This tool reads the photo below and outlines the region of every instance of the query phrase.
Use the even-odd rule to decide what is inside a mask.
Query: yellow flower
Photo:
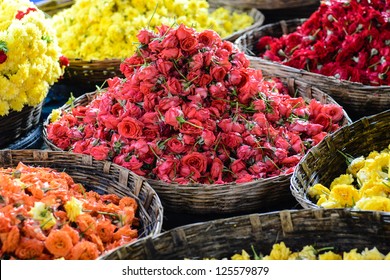
[[[274,244],[269,256],[266,256],[262,259],[267,260],[288,260],[288,259],[292,252],[291,251],[285,244],[286,243],[282,242],[278,244]]]
[[[60,118],[61,114],[61,110],[59,109],[53,109],[50,115],[50,122],[52,122],[52,123],[56,121],[56,120]]]
[[[48,206],[41,202],[35,202],[33,207],[29,212],[33,219],[39,221],[40,223],[41,228],[45,230],[49,229],[54,226],[57,223],[53,214],[50,210]]]
[[[316,251],[313,246],[309,245],[311,246],[306,246],[300,251],[298,255],[298,259],[303,260],[315,260],[316,258]]]
[[[233,260],[250,260],[250,255],[244,250],[242,250],[241,254],[237,254],[239,253],[233,255],[231,258]]]
[[[324,195],[325,198],[327,198],[330,192],[330,190],[326,187],[321,184],[315,184],[315,185],[309,188],[308,191],[309,196],[313,198],[318,199],[322,196]]]
[[[79,200],[74,197],[73,196],[70,200],[65,203],[64,207],[66,211],[68,217],[70,221],[75,221],[78,216],[83,213],[82,208],[82,201]]]
[[[8,115],[9,110],[20,111],[25,105],[36,106],[46,97],[50,86],[56,82],[59,77],[63,74],[63,69],[59,63],[59,59],[61,52],[54,30],[43,12],[37,9],[35,5],[27,0],[0,0],[0,41],[2,48],[6,47],[6,53],[7,57],[6,61],[0,64],[0,116]],[[28,8],[36,8],[21,18],[14,17],[18,11],[26,12]]]
[[[381,211],[390,212],[390,199],[386,197],[376,196],[372,196],[374,197],[367,197],[363,198],[357,202],[355,208],[361,210]]]
[[[343,259],[346,260],[362,260],[363,258],[361,254],[357,253],[357,249],[353,249],[349,252],[344,252],[343,255]]]
[[[383,260],[385,256],[382,253],[381,254],[375,246],[373,249],[369,250],[366,248],[361,254],[363,259],[368,260]]]
[[[359,192],[354,186],[345,184],[341,184],[339,185],[335,185],[332,189],[329,195],[329,199],[330,201],[334,201],[341,205],[343,207],[351,207],[355,205],[356,201],[358,201],[360,197]]]
[[[384,260],[390,260],[390,252],[385,256]]]
[[[321,260],[342,260],[342,256],[331,251],[326,252],[321,254],[319,254],[318,259]]]
[[[100,0],[92,1],[78,0],[70,7],[54,15],[51,20],[56,31],[57,37],[65,55],[71,58],[81,58],[85,60],[95,59],[100,60],[107,58],[125,58],[131,56],[136,49],[138,40],[136,36],[143,27],[153,29],[163,23],[169,26],[182,23],[199,31],[212,28],[222,37],[226,37],[234,32],[247,27],[253,23],[254,19],[246,13],[234,13],[224,8],[220,8],[211,13],[207,0],[151,0],[147,1],[131,0]]]
[[[352,185],[354,180],[352,175],[350,174],[343,174],[333,180],[330,186],[330,190],[332,190],[334,186],[339,185]]]
[[[349,173],[356,177],[357,173],[360,169],[364,167],[365,162],[365,158],[362,156],[359,157],[354,159],[353,159],[349,166],[348,165],[347,172]]]

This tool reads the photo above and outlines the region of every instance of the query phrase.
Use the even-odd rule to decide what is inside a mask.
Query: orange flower
[[[6,217],[3,212],[0,212],[0,233],[7,232],[9,231],[11,227],[10,218]]]
[[[113,234],[116,228],[116,226],[112,224],[110,220],[105,220],[98,222],[97,229],[97,233],[103,242],[107,243],[111,242],[112,238],[113,238]]]
[[[105,195],[101,195],[100,200],[106,203],[107,204],[109,203],[107,202],[115,203],[113,204],[118,204],[120,200],[118,196],[115,194],[103,194]]]
[[[126,207],[133,207],[135,212],[137,209],[138,205],[135,199],[130,197],[124,197],[119,201],[119,205],[121,208]]]
[[[11,230],[8,233],[6,238],[3,242],[2,248],[2,252],[7,252],[9,253],[15,251],[16,247],[17,248],[20,238],[20,232],[17,226],[12,226]]]
[[[73,247],[72,239],[71,238],[67,232],[62,230],[57,230],[55,231],[51,231],[49,235],[45,241],[45,246],[49,252],[55,256],[56,257],[65,257],[70,252]]]
[[[62,228],[61,230],[67,232],[71,238],[72,240],[72,244],[75,245],[79,242],[80,238],[79,233],[77,231],[67,224],[65,224]]]
[[[90,235],[96,232],[96,223],[95,219],[89,214],[85,213],[77,216],[76,221],[76,223],[81,233],[86,235]]]
[[[70,253],[67,257],[67,259],[74,260],[93,260],[98,258],[99,254],[99,252],[97,248],[97,245],[91,242],[87,241],[82,241],[78,243],[72,248],[72,249]]]
[[[15,255],[20,259],[28,260],[35,259],[40,259],[42,255],[44,248],[44,243],[41,241],[35,239],[31,239],[23,237],[15,251]]]
[[[124,226],[119,229],[113,235],[113,239],[116,240],[124,239],[125,241],[129,242],[134,239],[138,237],[138,233],[136,229],[131,229],[130,226],[126,225],[128,226]]]
[[[92,242],[96,244],[99,251],[102,252],[105,250],[104,247],[103,243],[100,237],[96,234],[91,234],[93,235],[90,235],[88,239]]]
[[[33,220],[25,220],[23,224],[22,231],[22,235],[29,238],[38,240],[43,241],[46,239],[46,235],[42,232],[41,227],[40,227],[38,222],[36,222]]]
[[[134,209],[131,207],[124,207],[123,210],[119,211],[120,218],[122,223],[122,225],[132,225],[132,223],[135,217]]]

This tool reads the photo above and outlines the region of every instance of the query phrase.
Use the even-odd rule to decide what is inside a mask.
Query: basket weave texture
[[[306,209],[304,210],[287,210],[279,212],[246,215],[235,217],[182,226],[160,234],[152,238],[146,238],[118,249],[102,257],[102,259],[114,260],[137,259],[165,259],[182,260],[186,258],[195,259],[214,258],[218,259],[228,258],[244,249],[249,253],[253,252],[250,245],[253,245],[256,251],[260,251],[265,255],[269,253],[275,243],[283,242],[293,251],[300,251],[306,245],[313,245],[317,249],[333,246],[333,251],[349,251],[355,248],[359,251],[376,247],[380,252],[390,252],[390,214],[366,211],[366,212],[349,211],[345,209]]]
[[[284,34],[288,34],[295,31],[307,19],[291,19],[293,20],[282,21],[261,26],[245,33],[236,40],[235,44],[240,50],[245,52],[253,68],[262,69],[263,73],[268,75],[292,78],[303,81],[325,91],[330,95],[352,115],[356,116],[356,119],[365,116],[376,114],[386,110],[390,108],[390,86],[370,86],[338,79],[337,78],[314,73],[308,71],[287,66],[258,57],[258,52],[256,52],[255,46],[259,39],[264,36],[280,37]]]
[[[284,204],[288,204],[294,200],[289,189],[291,174],[239,184],[233,183],[218,185],[191,184],[183,185],[142,178],[147,181],[158,194],[163,204],[164,208],[174,212],[179,212],[195,214],[206,214],[213,213],[220,214],[231,213],[250,212],[272,208],[281,209]],[[324,104],[337,104],[331,97],[324,92],[302,82],[291,79],[286,79],[285,83],[288,87],[290,94],[300,96],[307,100],[315,99]],[[74,102],[74,106],[87,105],[93,98],[96,93],[92,92],[78,97]],[[61,150],[47,138],[47,132],[46,128],[49,122],[49,118],[44,122],[43,138],[47,146],[53,150]],[[343,126],[352,122],[345,110],[344,115]],[[71,109],[70,105],[64,105],[59,109],[67,111]]]
[[[133,197],[138,203],[138,208],[136,216],[140,219],[140,226],[138,229],[139,238],[147,236],[152,236],[160,233],[163,220],[163,210],[160,199],[156,193],[147,183],[142,181],[138,177],[128,170],[110,162],[104,161],[96,161],[91,156],[71,153],[43,150],[2,150],[0,153],[0,167],[15,167],[20,161],[28,165],[32,165],[42,167],[49,167],[60,171],[64,171],[72,177],[74,181],[82,184],[88,191],[92,190],[100,194],[116,194],[120,197],[127,196]]]
[[[333,135],[325,137],[321,143],[311,149],[301,160],[296,167],[291,178],[291,183],[290,188],[293,195],[302,207],[307,208],[320,208],[316,204],[311,201],[307,194],[308,188],[317,183],[327,186],[337,177],[341,175],[347,168],[347,164],[345,158],[339,151],[345,154],[349,154],[354,157],[367,156],[372,150],[380,151],[389,146],[390,140],[390,109],[381,113],[361,119],[336,131]]]
[[[36,106],[24,106],[21,111],[11,111],[8,115],[4,116],[0,116],[0,149],[5,148],[21,137],[25,136],[25,135],[38,126],[42,110],[42,102]]]
[[[235,0],[210,0],[209,3],[211,7],[223,5],[228,5],[228,6],[244,8],[254,8],[262,10],[283,9],[301,7],[318,4],[321,2],[318,0],[243,0],[239,1]]]
[[[48,0],[46,1],[40,1],[36,3],[36,6],[41,10],[51,16],[55,14],[63,9],[68,8],[75,3],[71,0],[57,0],[59,1],[53,0]]]

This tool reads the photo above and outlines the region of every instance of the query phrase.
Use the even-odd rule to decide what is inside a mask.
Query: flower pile
[[[0,259],[70,259],[74,260],[95,259],[105,252],[127,243],[138,237],[138,231],[134,228],[139,224],[135,214],[138,205],[134,198],[128,197],[119,198],[116,194],[100,195],[93,191],[86,191],[82,185],[74,182],[68,174],[48,168],[28,166],[20,162],[16,168],[0,168]]]
[[[53,16],[52,23],[56,30],[60,45],[67,57],[74,58],[102,60],[106,58],[125,58],[136,49],[137,33],[143,28],[153,28],[162,24],[171,25],[176,22],[191,26],[199,30],[212,29],[218,32],[222,38],[253,24],[254,19],[246,13],[240,12],[234,12],[222,7],[213,11],[209,11],[209,3],[205,0],[150,0],[146,1],[132,0],[76,0],[73,6],[60,12]]]
[[[108,80],[108,87],[96,94],[94,100],[85,106],[77,106],[68,111],[52,113],[52,122],[46,127],[48,139],[61,149],[90,155],[99,160],[110,160],[133,171],[137,174],[154,179],[185,184],[193,182],[208,184],[239,183],[291,173],[298,162],[308,149],[322,140],[325,135],[336,130],[344,117],[342,108],[335,104],[322,104],[313,99],[308,105],[302,97],[292,97],[286,93],[287,89],[279,80],[263,78],[260,70],[249,68],[249,62],[244,53],[237,50],[232,43],[221,39],[216,32],[209,30],[198,32],[182,24],[175,28],[160,26],[157,33],[144,29],[138,33],[140,44],[136,53],[124,61],[120,68],[126,78],[115,77]]]
[[[382,0],[332,0],[322,1],[318,10],[311,15],[308,20],[298,27],[296,31],[278,38],[267,36],[261,37],[256,45],[256,51],[260,57],[289,66],[328,76],[333,76],[339,79],[375,86],[390,84],[390,76],[388,72],[390,68],[390,27],[389,22],[390,12],[390,5],[388,1]]]
[[[8,115],[9,110],[19,111],[26,105],[35,106],[41,102],[46,96],[50,87],[63,73],[64,67],[68,63],[64,57],[60,61],[61,53],[56,37],[55,31],[45,17],[44,13],[36,8],[34,4],[27,0],[16,0],[14,1],[0,0],[0,116]]]
[[[253,249],[253,256],[249,255],[244,249],[241,253],[234,254],[231,258],[233,260],[390,260],[390,252],[386,255],[383,254],[375,247],[370,250],[366,248],[359,253],[357,249],[353,249],[348,252],[334,252],[332,248],[322,248],[317,250],[311,245],[304,246],[301,251],[293,252],[290,248],[286,246],[284,242],[280,242],[273,245],[272,249],[269,255],[264,256],[261,254],[257,254]]]
[[[348,158],[349,162],[346,172],[333,180],[328,188],[322,184],[315,184],[308,189],[309,196],[315,200],[318,206],[326,208],[341,208],[339,207],[353,208],[359,210],[364,210],[383,211],[390,212],[390,146],[380,152],[374,150],[366,157]]]

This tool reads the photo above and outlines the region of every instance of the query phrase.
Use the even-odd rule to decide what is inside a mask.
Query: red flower
[[[191,152],[193,153],[189,153],[186,155],[181,159],[181,163],[184,167],[186,166],[190,167],[191,170],[195,169],[196,170],[202,174],[202,173],[206,172],[207,166],[207,159],[205,155],[201,153],[197,152]]]
[[[170,125],[177,129],[178,129],[180,125],[183,121],[184,114],[180,108],[181,107],[174,107],[170,108],[166,111],[164,116],[165,120],[165,123]]]
[[[142,134],[143,123],[135,119],[130,117],[125,117],[118,125],[118,131],[120,135],[126,138],[135,139],[139,138]]]
[[[4,63],[7,59],[7,57],[6,53],[2,50],[0,50],[0,64]]]
[[[30,8],[27,8],[26,12],[21,11],[19,10],[15,16],[15,18],[19,20],[23,19],[23,17],[33,11],[37,11],[37,9],[32,7],[28,7]]]

